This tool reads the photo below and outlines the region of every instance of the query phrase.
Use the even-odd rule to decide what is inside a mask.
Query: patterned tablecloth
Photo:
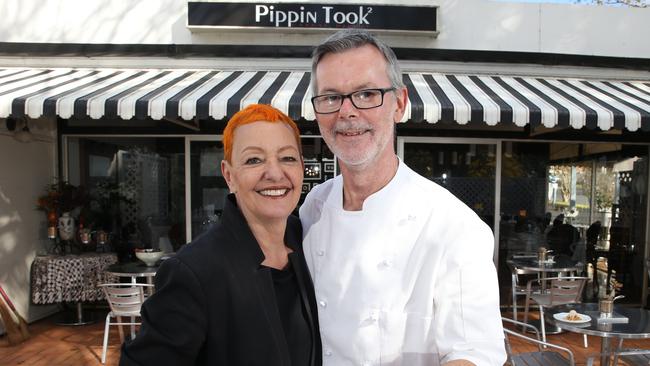
[[[117,257],[115,253],[86,253],[79,255],[67,255],[63,256],[57,255],[37,256],[32,264],[31,287],[32,300],[34,304],[48,304],[60,302],[75,302],[100,300],[104,298],[102,290],[97,287],[98,284],[114,281],[114,277],[106,274],[105,270],[108,266],[117,262]]]

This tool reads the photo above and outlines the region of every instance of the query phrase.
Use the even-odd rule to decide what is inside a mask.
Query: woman
[[[303,165],[298,129],[291,119],[273,107],[262,105],[251,105],[234,115],[223,132],[224,158],[220,166],[230,191],[219,223],[162,264],[156,277],[156,292],[144,303],[142,311],[143,324],[136,339],[123,346],[120,364],[125,365],[321,365],[321,349],[316,308],[312,285],[301,248],[301,227],[298,219],[290,215],[299,200],[302,185]]]

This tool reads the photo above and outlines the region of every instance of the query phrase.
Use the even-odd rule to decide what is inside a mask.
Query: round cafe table
[[[627,318],[627,322],[605,322],[599,321],[598,303],[584,303],[579,304],[564,305],[548,308],[547,312],[549,320],[563,329],[569,331],[577,333],[601,337],[601,365],[610,365],[611,340],[615,338],[622,339],[639,339],[650,338],[650,311],[642,308],[634,308],[617,305],[615,304],[613,310],[613,317],[623,317]],[[579,313],[588,315],[591,319],[588,323],[572,323],[555,319],[554,315],[559,313],[568,312],[574,310]]]
[[[153,266],[147,266],[140,260],[134,262],[116,263],[111,265],[106,268],[106,273],[113,276],[125,278],[129,278],[132,283],[137,283],[138,278],[144,278],[147,284],[153,285],[153,280],[161,263],[168,258],[174,255],[176,253],[167,253]],[[151,295],[155,289],[152,287],[150,290],[149,295]]]
[[[159,268],[159,264],[151,267],[146,266],[142,261],[136,261],[138,262],[116,263],[111,265],[106,268],[106,273],[118,277],[126,277],[130,278],[132,283],[136,283],[138,278],[144,278],[148,284],[152,284],[157,270]]]
[[[556,273],[560,275],[568,274],[572,274],[582,270],[584,265],[580,262],[565,256],[560,255],[555,257],[551,260],[541,262],[535,257],[513,257],[506,262],[514,269],[521,269],[530,272],[539,273],[539,277],[542,281],[541,282],[542,286],[541,290],[542,292],[546,290],[545,285],[547,284],[543,280],[548,277],[549,274],[554,274]],[[548,324],[546,331],[547,334],[557,334],[561,332],[561,328],[552,324]],[[530,320],[529,323],[539,329],[540,325],[539,320]],[[513,287],[515,281],[513,277]],[[546,321],[545,324],[550,322]]]
[[[580,262],[565,256],[555,256],[552,261],[547,261],[541,262],[535,257],[520,257],[522,258],[515,257],[508,260],[507,263],[508,263],[515,267],[531,271],[538,272],[544,277],[549,273],[567,273],[576,272],[583,269],[583,264]]]

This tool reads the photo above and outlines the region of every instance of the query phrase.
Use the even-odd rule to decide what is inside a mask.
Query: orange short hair
[[[287,124],[293,131],[299,151],[302,156],[302,151],[300,139],[300,132],[295,122],[285,114],[279,110],[269,105],[261,104],[252,104],[238,112],[232,116],[223,132],[223,144],[225,160],[231,162],[234,132],[237,127],[247,124],[261,121],[273,123],[279,122]]]

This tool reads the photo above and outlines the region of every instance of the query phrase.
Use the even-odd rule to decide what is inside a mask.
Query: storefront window
[[[67,137],[67,179],[72,184],[82,186],[87,192],[86,203],[78,214],[78,224],[92,232],[90,245],[101,245],[102,249],[116,251],[122,260],[130,258],[135,248],[157,248],[167,251],[173,251],[185,243],[185,195],[183,139],[143,137],[134,138],[92,137]],[[108,233],[107,243],[99,243],[100,231]]]
[[[613,274],[623,285],[622,291],[628,302],[641,302],[640,298],[644,274],[643,265],[645,242],[648,146],[617,144],[592,144],[561,142],[545,143],[523,142],[504,142],[502,161],[502,175],[499,236],[499,273],[503,299],[510,299],[508,294],[511,284],[510,270],[506,261],[514,255],[528,254],[533,255],[541,245],[552,250],[552,255],[565,256],[579,263],[583,269],[582,274],[591,278],[585,294],[589,299],[598,296],[597,272],[603,274],[605,279]]]

